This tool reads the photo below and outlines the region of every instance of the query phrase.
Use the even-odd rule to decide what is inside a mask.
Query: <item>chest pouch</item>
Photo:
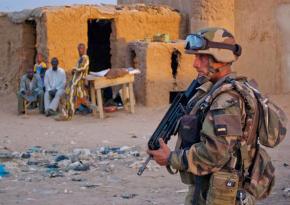
[[[239,182],[239,178],[237,173],[233,172],[221,171],[217,171],[219,172],[214,172],[211,176],[209,189],[207,195],[206,204],[209,205],[235,205],[236,203],[236,197],[238,189]]]
[[[182,141],[181,142],[181,148],[188,148],[192,145],[199,142],[200,140],[200,135],[199,137],[200,129],[200,124],[201,124],[198,116],[196,115],[191,115],[187,114],[182,117],[180,121],[179,131],[179,135]]]

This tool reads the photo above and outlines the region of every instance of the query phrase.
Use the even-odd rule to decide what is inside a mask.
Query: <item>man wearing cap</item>
[[[236,43],[233,35],[225,29],[221,28],[205,28],[187,36],[185,49],[187,53],[195,55],[193,66],[196,70],[199,76],[207,77],[209,81],[201,85],[198,89],[199,90],[189,102],[193,106],[186,106],[191,108],[186,118],[182,118],[180,123],[178,132],[179,136],[175,150],[171,151],[161,138],[160,142],[160,149],[156,150],[148,150],[148,152],[159,165],[172,167],[180,172],[182,182],[189,185],[189,191],[185,201],[185,205],[195,204],[202,205],[222,204],[233,205],[238,204],[251,205],[255,204],[255,197],[243,189],[243,172],[250,167],[243,164],[237,146],[243,136],[244,127],[246,123],[246,115],[244,99],[234,90],[222,92],[214,98],[208,109],[202,111],[201,106],[208,93],[217,88],[223,83],[226,78],[236,78],[231,67],[241,54],[241,47]],[[237,182],[235,179],[222,182],[217,186],[214,178],[215,174],[219,177],[224,175],[218,173],[224,173],[230,179],[233,173],[239,173]],[[249,161],[252,162],[254,157],[256,139],[247,140],[247,152],[249,155]],[[237,196],[231,198],[226,196],[227,190],[233,189],[238,186]],[[191,133],[194,137],[198,136],[199,142],[192,144],[185,140]],[[193,116],[196,122],[194,134],[187,131],[193,125],[185,123],[192,122],[186,119],[193,119]],[[225,189],[218,193],[214,193],[216,188],[220,188],[225,186]]]

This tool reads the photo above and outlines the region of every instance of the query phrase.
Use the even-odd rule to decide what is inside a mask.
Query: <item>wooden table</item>
[[[103,105],[102,94],[101,89],[103,88],[121,85],[122,87],[122,99],[124,106],[125,110],[129,110],[132,113],[136,112],[134,111],[135,101],[133,89],[134,75],[132,74],[126,74],[125,76],[113,79],[109,79],[105,77],[97,77],[93,75],[88,75],[85,80],[88,80],[90,84],[90,91],[92,104],[95,108],[96,106],[96,100],[97,98],[97,103],[99,114],[99,116],[102,120],[104,117]],[[96,115],[96,109],[93,109],[93,115]],[[127,96],[127,93],[129,93],[129,96]]]

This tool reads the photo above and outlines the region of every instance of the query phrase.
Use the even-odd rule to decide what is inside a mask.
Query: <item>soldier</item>
[[[247,139],[247,144],[246,151],[248,158],[244,159],[241,158],[241,150],[238,146],[243,138],[246,121],[245,100],[234,90],[222,92],[215,97],[207,110],[203,113],[197,108],[203,100],[204,96],[212,90],[218,88],[223,80],[228,77],[235,77],[231,67],[232,63],[236,61],[241,53],[241,47],[236,43],[233,35],[223,28],[208,28],[200,30],[195,33],[188,35],[185,48],[186,52],[195,56],[193,66],[196,70],[199,76],[203,76],[207,77],[212,85],[208,83],[203,84],[199,89],[204,92],[199,92],[189,101],[193,106],[189,115],[184,116],[181,120],[179,128],[179,139],[178,139],[176,148],[173,152],[160,138],[160,149],[156,150],[148,150],[148,152],[159,165],[164,166],[169,166],[179,171],[181,176],[182,182],[189,185],[189,191],[186,197],[185,205],[194,204],[202,205],[207,204],[225,204],[229,205],[240,204],[251,205],[255,204],[255,197],[243,189],[244,179],[243,174],[247,171],[250,165],[253,161],[256,147],[256,138]],[[237,188],[233,197],[226,189]],[[215,184],[218,178],[222,181],[223,178],[232,179],[228,181]],[[193,144],[189,141],[198,136],[199,142]],[[252,92],[253,103],[257,103]],[[232,174],[238,173],[236,179]],[[223,189],[218,192],[214,191],[218,189]]]

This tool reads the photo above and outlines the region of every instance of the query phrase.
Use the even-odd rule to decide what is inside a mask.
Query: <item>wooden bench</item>
[[[103,103],[102,94],[101,89],[103,88],[116,86],[121,85],[122,87],[122,99],[124,106],[125,110],[128,110],[132,113],[136,112],[134,111],[135,101],[133,89],[134,75],[132,74],[126,74],[125,76],[113,79],[109,79],[105,77],[97,77],[93,75],[88,75],[86,78],[87,82],[88,80],[90,85],[90,91],[92,104],[95,108],[96,106],[96,98],[97,100],[97,104],[99,113],[99,117],[102,119],[104,118]],[[93,109],[93,115],[96,115],[96,109]],[[129,96],[127,96],[127,93],[129,93]]]

